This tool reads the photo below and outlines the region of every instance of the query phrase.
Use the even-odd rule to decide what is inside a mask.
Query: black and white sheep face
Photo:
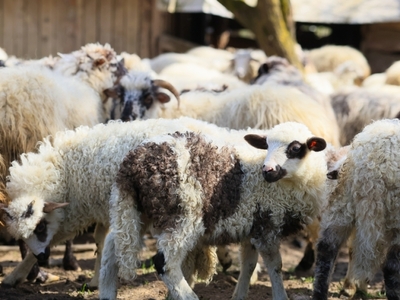
[[[287,122],[276,126],[265,136],[251,134],[245,136],[246,141],[251,145],[257,148],[269,150],[263,164],[262,171],[263,176],[266,181],[271,183],[283,179],[295,179],[296,177],[304,175],[302,171],[304,163],[311,151],[319,152],[325,149],[326,143],[324,139],[317,137],[313,137],[306,127],[301,124],[291,122]],[[278,127],[280,131],[275,132]]]
[[[46,260],[50,253],[48,247],[59,227],[60,213],[62,214],[62,210],[56,210],[69,204],[67,203],[59,203],[43,202],[43,199],[36,197],[22,197],[13,200],[7,207],[2,207],[2,209],[5,213],[5,220],[7,229],[12,236],[17,239],[21,239],[27,244],[29,248],[38,260]]]
[[[135,71],[131,71],[122,78],[119,84],[110,89],[103,91],[107,96],[112,98],[119,103],[114,106],[111,112],[111,118],[120,119],[124,121],[130,121],[138,119],[147,119],[152,117],[152,111],[157,109],[159,104],[164,104],[170,101],[171,97],[160,89],[163,88],[169,90],[177,99],[179,102],[179,94],[173,86],[167,82],[162,80],[152,80],[147,72]],[[116,110],[120,107],[119,112]]]

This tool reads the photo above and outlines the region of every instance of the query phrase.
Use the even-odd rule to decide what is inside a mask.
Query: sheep
[[[343,145],[349,145],[352,139],[357,133],[361,132],[363,128],[374,120],[379,120],[385,118],[396,118],[400,112],[400,100],[399,96],[400,92],[400,88],[396,86],[385,85],[380,87],[371,87],[367,88],[363,87],[351,87],[345,88],[331,95],[331,101],[340,129],[340,143]]]
[[[77,50],[67,54],[63,54],[59,53],[60,58],[54,66],[54,70],[68,76],[73,76],[86,83],[97,92],[103,104],[103,114],[102,123],[109,119],[111,108],[111,102],[103,92],[104,91],[114,86],[127,71],[122,60],[118,60],[117,54],[114,51],[109,44],[102,45],[98,43],[89,43]]]
[[[396,85],[400,85],[400,61],[395,61],[385,72],[386,77],[385,84]]]
[[[363,87],[382,86],[385,84],[386,84],[386,74],[384,73],[374,73],[376,74],[372,74],[363,80],[362,85]]]
[[[210,136],[193,132],[178,132],[148,139],[131,151],[122,162],[112,189],[110,200],[111,235],[105,246],[108,257],[103,256],[100,286],[100,299],[116,299],[115,275],[127,280],[134,278],[138,262],[142,233],[149,227],[157,238],[158,252],[155,259],[155,268],[168,288],[172,299],[198,299],[184,278],[180,267],[186,254],[197,247],[212,245],[223,245],[241,242],[241,273],[232,299],[244,299],[248,291],[250,277],[256,265],[259,251],[263,258],[271,279],[273,299],[288,299],[284,289],[281,274],[282,263],[279,252],[281,239],[302,229],[303,225],[311,223],[319,213],[321,200],[324,196],[326,177],[325,140],[314,136],[305,125],[293,122],[278,124],[270,130],[253,133],[254,129],[226,132],[227,137],[222,139],[217,135]],[[243,138],[253,147],[236,141]]]
[[[322,213],[321,234],[317,246],[317,254],[313,299],[327,299],[329,280],[340,246],[352,235],[352,257],[347,276],[347,280],[360,284],[360,288],[366,291],[368,280],[372,279],[376,271],[382,269],[384,277],[387,299],[399,299],[400,295],[399,238],[398,234],[400,226],[398,219],[399,210],[398,199],[400,195],[400,190],[398,186],[399,171],[398,167],[400,161],[396,151],[399,144],[400,126],[400,121],[396,119],[382,119],[374,122],[366,126],[363,131],[355,136],[347,156],[339,171],[337,185],[329,195],[329,203]]]
[[[58,131],[83,125],[93,126],[101,121],[102,106],[99,97],[91,88],[75,79],[63,76],[44,67],[30,66],[18,66],[0,69],[0,130],[1,144],[0,153],[6,166],[1,171],[1,178],[4,185],[10,163],[19,159],[20,154],[35,150],[37,142],[46,136],[54,134]],[[79,269],[78,263],[74,260],[64,264],[66,269]],[[36,278],[37,268],[30,274],[29,279]]]
[[[106,92],[110,96],[120,100],[122,104],[122,111],[114,111],[114,117],[127,121],[136,119],[161,118],[176,118],[180,116],[187,116],[213,123],[219,126],[235,129],[241,129],[249,127],[265,129],[286,121],[295,121],[304,124],[310,128],[313,133],[324,138],[334,146],[339,146],[339,133],[334,124],[328,123],[324,108],[318,103],[299,91],[295,88],[288,86],[254,85],[223,92],[217,94],[208,92],[193,91],[179,95],[172,85],[164,82],[162,87],[167,87],[176,97],[172,97],[159,88],[160,81],[155,81],[146,73],[132,71],[123,77],[118,85]]]
[[[339,130],[333,109],[330,103],[330,98],[313,87],[306,82],[303,75],[298,68],[290,64],[288,60],[284,58],[276,56],[270,56],[259,68],[257,77],[253,78],[252,84],[267,84],[290,86],[295,87],[305,94],[319,103],[324,107],[326,116],[331,124],[333,133],[334,135],[339,136]],[[337,147],[338,144],[334,143]]]
[[[10,173],[7,185],[7,191],[12,201],[5,207],[7,228],[11,235],[17,238],[22,238],[32,250],[19,265],[3,280],[3,284],[14,286],[25,279],[27,272],[36,260],[35,255],[41,260],[48,257],[47,245],[55,245],[72,237],[94,223],[98,222],[95,233],[95,240],[98,245],[94,276],[88,285],[95,288],[98,284],[98,273],[104,239],[108,226],[108,199],[112,183],[116,175],[119,165],[127,153],[146,138],[154,135],[182,130],[193,130],[205,132],[211,134],[218,131],[218,127],[212,124],[188,118],[183,118],[176,120],[166,120],[158,119],[125,123],[114,121],[104,124],[99,124],[92,127],[81,126],[74,130],[60,131],[52,137],[47,138],[40,144],[37,153],[30,152],[21,156],[20,161],[14,161],[9,169]],[[69,204],[65,209],[54,209]]]
[[[325,46],[318,48],[310,50],[304,51],[304,53],[307,58],[315,67],[318,72],[332,72],[338,67],[344,63],[353,65],[359,75],[359,79],[357,81],[361,84],[362,81],[371,74],[371,70],[367,60],[363,54],[358,50],[349,46],[331,45],[325,45]]]

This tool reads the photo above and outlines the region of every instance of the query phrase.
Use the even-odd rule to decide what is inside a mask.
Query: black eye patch
[[[37,237],[39,241],[44,242],[46,241],[47,237],[47,226],[48,222],[44,219],[42,219],[37,225],[34,231],[34,233]]]
[[[286,154],[287,158],[291,159],[298,158],[296,159],[301,159],[305,156],[307,152],[307,148],[306,144],[303,144],[297,141],[292,141],[288,146],[286,150]]]
[[[21,215],[21,218],[28,218],[32,216],[34,211],[33,210],[33,203],[31,202],[28,206],[26,211],[22,213],[24,214]]]

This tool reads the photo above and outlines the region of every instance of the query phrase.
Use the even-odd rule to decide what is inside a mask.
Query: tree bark
[[[295,52],[295,43],[294,26],[291,14],[290,0],[258,0],[256,7],[251,7],[241,1],[233,0],[217,0],[234,14],[235,18],[245,27],[252,31],[256,37],[261,49],[265,51],[267,55],[277,55],[286,58],[291,63],[302,70],[303,68],[299,59]]]

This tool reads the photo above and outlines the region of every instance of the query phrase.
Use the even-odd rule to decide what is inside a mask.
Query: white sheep
[[[110,207],[112,236],[107,238],[107,257],[103,256],[100,286],[100,299],[116,299],[116,274],[128,280],[135,277],[143,232],[149,228],[157,239],[158,252],[154,260],[156,270],[167,286],[172,299],[198,299],[185,279],[181,269],[182,263],[188,252],[197,247],[241,242],[241,272],[232,299],[244,299],[248,292],[250,277],[256,265],[259,252],[263,258],[271,280],[273,300],[288,299],[284,289],[281,274],[282,263],[279,251],[281,239],[300,230],[315,219],[319,213],[321,200],[324,196],[326,177],[325,140],[314,136],[305,125],[293,122],[279,124],[268,131],[252,133],[252,129],[239,131],[232,130],[220,135],[227,137],[222,139],[215,135],[211,136],[190,132],[180,132],[146,140],[127,155],[121,165],[111,194]],[[243,138],[254,147],[236,141]]]
[[[346,280],[347,288],[356,282],[365,293],[367,286],[367,281],[372,279],[376,271],[383,270],[386,292],[387,299],[400,299],[400,269],[399,265],[400,243],[399,231],[400,227],[399,217],[400,211],[398,201],[400,194],[399,182],[400,173],[399,169],[400,159],[398,153],[400,130],[400,121],[396,119],[385,119],[376,121],[365,127],[363,131],[355,136],[345,160],[339,171],[337,184],[329,196],[328,206],[323,211],[321,225],[321,235],[317,245],[317,257],[313,297],[316,300],[327,299],[328,293],[329,281],[339,249],[344,242],[352,235],[352,255]]]
[[[48,257],[47,246],[54,245],[71,238],[84,230],[93,223],[98,223],[95,233],[95,240],[98,246],[95,268],[95,275],[89,284],[90,288],[97,286],[102,247],[108,226],[108,204],[111,187],[120,164],[127,153],[146,138],[156,135],[170,132],[192,130],[205,132],[212,134],[218,131],[217,126],[188,118],[182,118],[178,120],[164,120],[158,119],[125,123],[119,122],[111,122],[105,125],[101,124],[91,127],[80,126],[74,131],[61,131],[41,143],[37,153],[30,152],[22,155],[19,161],[14,161],[9,170],[10,174],[7,189],[11,202],[5,210],[8,212],[7,227],[10,233],[16,238],[22,238],[32,251],[1,283],[13,286],[24,280],[31,267],[36,261],[35,255],[42,259]],[[65,209],[53,209],[69,204]]]
[[[332,72],[344,63],[353,65],[353,67],[359,75],[359,79],[357,80],[360,84],[364,79],[370,75],[371,71],[370,67],[367,60],[363,54],[358,50],[354,48],[349,46],[333,45],[326,45],[319,48],[304,51],[304,54],[309,62],[313,64],[318,72]]]
[[[325,110],[321,105],[294,87],[286,86],[258,85],[249,86],[219,93],[192,91],[179,96],[173,86],[164,82],[162,87],[167,88],[174,93],[175,98],[166,93],[159,87],[159,81],[152,80],[148,74],[141,72],[130,72],[121,79],[120,83],[107,93],[118,99],[123,103],[121,111],[114,112],[114,117],[127,121],[136,119],[161,118],[176,118],[182,116],[187,116],[213,123],[219,126],[235,129],[242,129],[248,127],[266,129],[283,122],[292,121],[305,124],[315,134],[324,138],[334,146],[339,146],[339,131],[335,122],[330,123]]]
[[[331,101],[340,130],[340,143],[343,145],[349,145],[356,134],[362,131],[364,127],[373,121],[385,118],[394,118],[399,116],[400,110],[400,87],[388,85],[384,85],[379,87],[350,87],[344,88],[337,92],[331,95]]]

